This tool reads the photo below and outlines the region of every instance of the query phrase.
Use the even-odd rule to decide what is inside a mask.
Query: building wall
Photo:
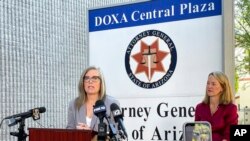
[[[88,50],[86,34],[87,30],[87,23],[86,19],[87,9],[97,7],[132,1],[132,0],[43,0],[0,0],[0,74],[1,78],[0,91],[1,96],[0,101],[0,119],[3,121],[4,117],[19,113],[26,112],[30,109],[45,106],[46,112],[41,114],[41,119],[36,121],[31,118],[25,119],[25,130],[30,127],[49,128],[65,128],[67,119],[67,107],[70,100],[77,96],[77,86],[78,80],[82,71],[87,65],[88,61],[86,57]],[[13,141],[18,139],[14,136],[10,136],[10,132],[17,132],[19,124],[8,128],[4,120],[0,132],[0,141]]]
[[[237,94],[236,103],[238,104],[239,114],[239,124],[250,124],[250,102],[249,104],[250,98],[250,77],[245,77],[247,78],[243,78],[239,80],[239,86],[240,86]]]

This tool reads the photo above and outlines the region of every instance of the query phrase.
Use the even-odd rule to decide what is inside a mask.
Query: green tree
[[[235,51],[236,49],[235,60],[236,78],[236,82],[238,82],[238,78],[240,78],[250,74],[250,0],[235,0]],[[235,87],[237,92],[238,89],[237,88],[239,87]],[[237,84],[236,84],[237,86],[239,85]]]

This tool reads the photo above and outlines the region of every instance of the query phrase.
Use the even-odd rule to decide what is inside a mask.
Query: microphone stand
[[[118,139],[116,137],[116,133],[115,128],[113,124],[109,123],[109,128],[110,132],[109,130],[109,136],[111,141],[118,141]]]
[[[19,126],[18,131],[20,132],[10,132],[10,135],[18,137],[18,141],[26,141],[26,137],[29,136],[25,133],[24,129],[25,123],[25,119],[23,118],[21,118],[16,121],[19,122]]]
[[[109,125],[109,137],[110,139],[108,140],[113,141],[118,141],[117,137],[116,136],[117,133],[115,125],[111,123],[109,119],[111,118],[109,117],[105,116],[107,117],[105,117]]]
[[[97,140],[100,141],[106,141],[107,126],[106,123],[103,122],[103,118],[100,118],[100,123],[98,125],[98,133]]]
[[[124,140],[128,140],[124,133],[120,128],[119,131],[118,130],[120,137]]]

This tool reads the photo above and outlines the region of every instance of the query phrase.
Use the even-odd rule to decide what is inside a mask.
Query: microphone
[[[7,122],[6,120],[6,125],[7,123],[9,127],[16,125],[18,122],[15,118],[10,118],[10,120],[9,118]]]
[[[105,141],[106,139],[107,131],[107,127],[106,123],[103,122],[104,117],[106,117],[106,106],[105,106],[103,101],[102,100],[98,100],[98,102],[97,100],[94,106],[93,111],[93,112],[99,119],[100,123],[98,125],[98,135],[97,137],[98,141]]]
[[[97,102],[95,103],[93,111],[96,116],[100,119],[100,122],[103,122],[103,119],[106,115],[106,106],[105,106],[103,101],[101,100],[97,100],[99,101],[95,101]]]
[[[10,119],[20,117],[21,119],[28,118],[32,116],[34,121],[35,120],[41,119],[40,118],[40,113],[44,113],[46,110],[46,108],[44,107],[37,107],[39,108],[35,108],[23,113],[16,114],[11,116],[6,117],[3,119]]]
[[[118,122],[118,127],[123,131],[126,138],[128,137],[127,134],[126,130],[123,123],[123,115],[119,107],[116,103],[112,103],[110,107],[112,113],[114,118],[115,122]]]

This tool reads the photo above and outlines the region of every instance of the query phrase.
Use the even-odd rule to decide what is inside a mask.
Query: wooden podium
[[[63,129],[45,128],[29,128],[29,141],[91,141],[92,137],[95,135],[92,131],[88,130],[67,129]]]

